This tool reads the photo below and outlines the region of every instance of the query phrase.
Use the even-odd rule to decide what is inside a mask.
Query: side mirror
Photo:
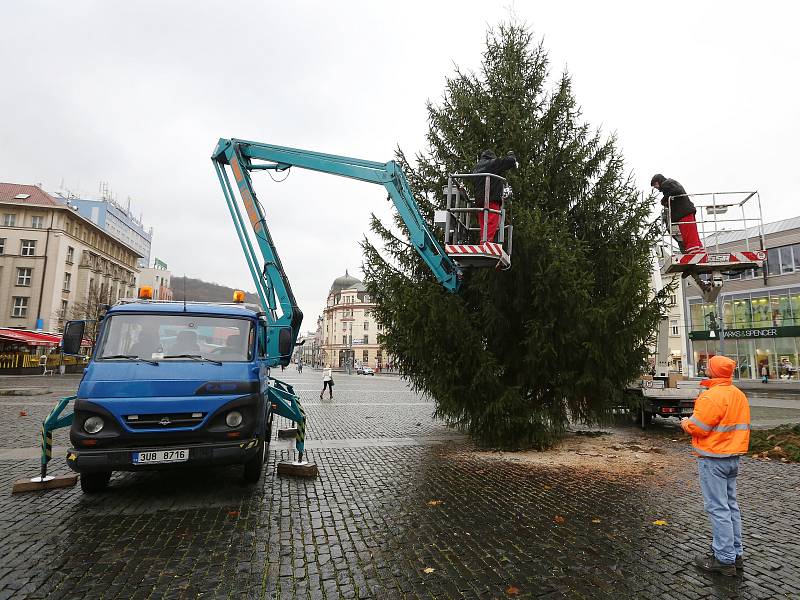
[[[62,338],[62,350],[64,355],[78,355],[82,344],[86,322],[82,321],[68,321],[65,326],[64,332]]]

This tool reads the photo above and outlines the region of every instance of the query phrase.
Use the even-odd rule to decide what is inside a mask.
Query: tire
[[[244,470],[243,477],[245,482],[252,484],[258,483],[261,477],[266,456],[266,449],[267,445],[265,441],[261,441],[260,444],[259,450],[254,456],[244,463]]]
[[[80,473],[80,484],[83,493],[90,494],[101,493],[105,490],[111,477],[111,472],[96,472],[92,473]]]

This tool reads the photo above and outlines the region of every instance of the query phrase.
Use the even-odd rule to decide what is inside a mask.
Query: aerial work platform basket
[[[510,221],[511,197],[511,189],[503,177],[489,173],[455,173],[448,176],[448,183],[444,190],[446,210],[436,210],[435,224],[444,230],[445,252],[461,267],[506,269],[510,268],[511,262],[513,226]],[[476,206],[475,200],[464,185],[465,180],[471,184],[473,180],[480,181],[481,177],[485,183],[485,198],[489,198],[490,178],[502,181],[504,185],[503,199],[499,209],[492,209],[486,201],[483,207]],[[492,215],[497,215],[499,222],[496,234],[489,239],[489,222]],[[481,221],[478,215],[482,216],[483,228],[479,225]]]
[[[704,247],[701,251],[685,253],[679,227],[670,218],[670,207],[674,197],[668,197],[663,217],[666,229],[663,247],[663,274],[681,273],[684,277],[691,276],[698,284],[704,301],[713,302],[720,293],[726,275],[731,275],[752,269],[762,269],[767,256],[765,245],[762,208],[760,196],[757,191],[741,192],[715,192],[685,195],[691,199],[696,209],[695,222]]]

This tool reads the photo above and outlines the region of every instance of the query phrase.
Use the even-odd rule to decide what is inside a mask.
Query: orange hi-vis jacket
[[[746,453],[749,447],[750,427],[750,410],[748,401],[744,393],[732,384],[731,377],[702,380],[701,385],[708,388],[698,396],[695,402],[694,414],[683,425],[684,430],[692,436],[692,446],[695,453],[701,457],[716,458],[725,458]]]

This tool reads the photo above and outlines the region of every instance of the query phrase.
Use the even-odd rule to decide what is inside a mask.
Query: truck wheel
[[[95,472],[93,473],[82,473],[80,476],[80,482],[81,488],[84,493],[91,494],[103,492],[106,488],[111,476],[111,472]]]
[[[254,456],[244,463],[244,481],[248,483],[256,483],[260,480],[266,456],[266,447],[267,445],[265,441],[261,441],[259,450]]]

